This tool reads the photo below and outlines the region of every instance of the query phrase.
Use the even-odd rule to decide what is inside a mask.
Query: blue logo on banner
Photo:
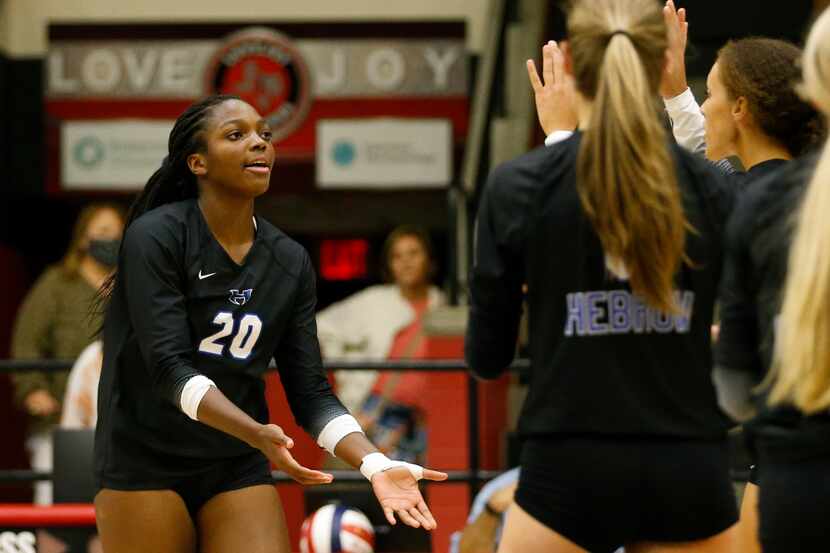
[[[332,158],[337,165],[344,166],[352,164],[356,156],[356,150],[353,143],[346,141],[339,141],[334,144],[332,151]]]

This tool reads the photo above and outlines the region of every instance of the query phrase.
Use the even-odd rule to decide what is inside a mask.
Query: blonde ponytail
[[[584,132],[577,163],[577,184],[581,202],[600,239],[606,256],[624,264],[632,289],[650,305],[665,312],[677,312],[673,295],[674,277],[683,259],[687,224],[668,146],[668,137],[657,112],[657,93],[667,46],[667,31],[659,6],[652,0],[584,0],[574,4],[569,21],[575,79],[580,93],[593,102],[589,126]]]

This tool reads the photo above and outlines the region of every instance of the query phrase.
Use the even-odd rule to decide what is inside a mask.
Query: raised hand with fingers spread
[[[661,82],[660,93],[665,98],[673,98],[684,92],[688,86],[686,78],[685,57],[685,52],[687,44],[688,28],[685,8],[676,9],[673,0],[668,0],[663,9],[663,15],[666,23],[669,43],[667,48],[668,58]]]
[[[542,78],[540,79],[535,63],[531,58],[526,63],[530,83],[533,89],[538,118],[543,130],[546,135],[558,130],[572,131],[577,127],[578,119],[576,104],[575,88],[572,77],[566,73],[564,54],[555,41],[550,41],[542,48]]]

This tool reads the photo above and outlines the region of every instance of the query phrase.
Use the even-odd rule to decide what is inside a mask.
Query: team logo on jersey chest
[[[251,298],[252,293],[253,289],[246,289],[242,290],[234,289],[231,289],[230,292],[229,302],[235,305],[241,306],[245,305]]]

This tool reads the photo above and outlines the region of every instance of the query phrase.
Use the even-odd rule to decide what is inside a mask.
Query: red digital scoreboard
[[[322,278],[331,281],[346,281],[368,278],[368,264],[367,259],[369,251],[369,242],[364,239],[326,239],[321,241],[319,246],[320,256],[319,270]]]

